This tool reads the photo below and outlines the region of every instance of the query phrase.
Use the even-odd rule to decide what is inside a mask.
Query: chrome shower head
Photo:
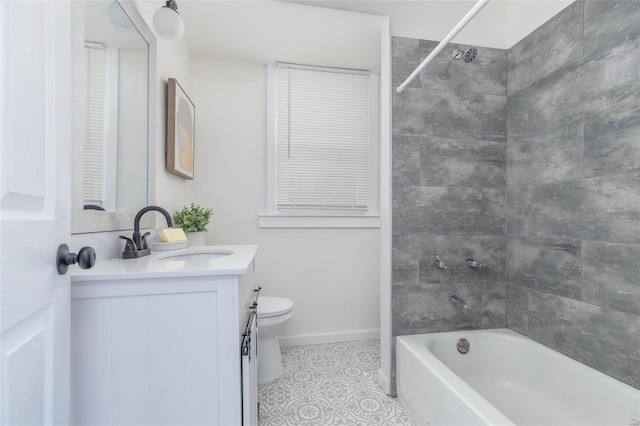
[[[467,49],[466,49],[464,53],[464,60],[467,64],[471,62],[476,58],[478,51],[479,50],[475,47],[471,47]]]
[[[478,51],[479,50],[475,47],[470,47],[463,51],[464,50],[457,49],[453,51],[451,55],[454,60],[458,60],[462,58],[464,58],[464,62],[468,63],[472,61],[476,58]]]

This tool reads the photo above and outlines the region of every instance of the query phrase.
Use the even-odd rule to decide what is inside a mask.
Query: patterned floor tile
[[[357,341],[343,343],[288,347],[282,349],[284,372],[282,377],[259,387],[260,411],[260,426],[291,426],[295,425],[316,426],[412,426],[410,419],[394,398],[387,397],[375,380],[375,374],[379,366],[379,358],[380,348],[379,341]]]

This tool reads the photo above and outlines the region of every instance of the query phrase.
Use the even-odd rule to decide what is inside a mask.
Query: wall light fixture
[[[180,40],[184,34],[185,28],[184,22],[177,10],[177,2],[174,0],[167,0],[165,6],[156,11],[153,18],[154,26],[159,35],[163,38],[172,41]]]

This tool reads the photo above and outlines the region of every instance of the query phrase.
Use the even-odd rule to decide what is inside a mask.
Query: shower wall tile
[[[493,230],[491,233],[487,232],[486,235],[506,235],[506,192],[503,186],[495,189],[493,188],[482,188],[483,204],[483,222],[486,227]]]
[[[508,52],[507,147],[507,326],[631,385],[640,387],[640,373],[636,367],[640,360],[640,261],[640,125],[640,12],[640,1],[586,1],[575,2]]]
[[[637,349],[640,345],[640,317],[593,305],[584,302],[545,293],[530,289],[523,289],[527,294],[527,328],[525,334],[539,342],[633,386],[640,387],[640,371],[636,368],[640,363],[640,353]]]
[[[548,238],[567,238],[599,241],[632,242],[640,242],[640,172],[623,174],[543,185],[531,188],[529,208],[528,230],[531,235]]]
[[[507,297],[507,327],[516,331],[524,335],[527,335],[528,323],[528,293],[526,288],[509,283],[507,286]]]
[[[477,284],[467,284],[452,283],[448,284],[428,285],[408,285],[394,286],[393,290],[394,294],[392,305],[392,321],[393,335],[411,334],[473,329],[479,329],[482,325],[482,286]],[[470,312],[465,314],[449,303],[449,297],[454,294],[459,296],[471,306]]]
[[[494,283],[487,283],[483,284],[482,299],[482,328],[506,328],[506,312],[507,282],[496,282]]]
[[[584,277],[582,299],[587,302],[618,311],[636,315],[640,315],[640,259],[640,244],[625,244],[585,241],[583,245],[584,256],[583,273]]]
[[[434,137],[469,140],[482,138],[482,94],[477,94],[413,88],[407,88],[402,94],[394,93],[392,127],[393,134],[402,135],[422,135]]]
[[[506,125],[507,121],[506,106],[507,97],[503,95],[497,95],[483,94],[483,140],[505,142],[507,137],[507,129]]]
[[[509,137],[516,136],[529,136],[549,128],[564,125],[570,125],[580,121],[584,115],[585,104],[590,98],[585,92],[585,87],[591,87],[596,91],[598,77],[588,72],[581,62],[568,64],[557,69],[547,76],[516,92],[510,93],[507,100],[507,130]]]
[[[419,279],[421,284],[449,283],[453,282],[468,283],[476,283],[502,281],[506,281],[505,262],[505,237],[498,235],[459,236],[447,235],[425,235],[420,237],[421,249],[421,257],[419,263]],[[489,267],[475,269],[467,266],[466,261],[469,258],[473,259]],[[435,264],[436,256],[440,257],[448,266],[448,270],[440,270]]]
[[[422,244],[418,235],[393,235],[392,240],[392,282],[394,285],[399,284],[419,284],[419,260],[422,256],[421,252]]]
[[[531,85],[559,68],[563,67],[581,57],[583,50],[583,27],[582,23],[583,9],[583,2],[577,1],[570,5],[562,12],[544,24],[509,50],[507,70],[508,74],[508,95],[512,94]]]
[[[505,143],[478,141],[461,141],[449,139],[431,138],[420,143],[420,184],[426,186],[452,186],[501,188],[505,186],[506,174],[505,154],[506,148]]]
[[[483,198],[485,198],[484,192],[473,188],[461,187],[409,187],[405,188],[393,188],[393,234],[412,233],[424,233],[434,235],[494,235],[502,233],[502,218],[493,216],[493,212],[488,210]]]
[[[585,118],[584,131],[584,176],[599,176],[627,172],[640,171],[640,89],[618,104],[617,108],[605,109]]]
[[[585,81],[589,84],[582,89],[583,111],[585,117],[599,113],[610,112],[612,118],[626,115],[624,110],[640,108],[640,101],[637,96],[640,91],[640,57],[637,53],[640,49],[640,40],[626,42],[618,46],[613,50],[595,52],[584,59]]]
[[[514,136],[510,138],[507,150],[507,180],[509,186],[528,185],[583,178],[583,127],[581,123],[576,123],[570,126],[562,126],[543,129],[536,133],[525,136]]]
[[[506,69],[507,55],[505,50],[482,47],[477,47],[478,53],[475,59],[467,64],[463,59],[454,60],[450,54],[457,49],[464,51],[471,46],[454,44],[450,43],[446,48],[431,61],[429,65],[420,72],[420,83],[423,88],[447,91],[457,91],[499,95],[506,95],[506,82],[507,76]],[[420,61],[424,60],[439,43],[435,41],[420,40]]]
[[[522,238],[509,238],[507,243],[509,247],[507,255],[507,268],[509,282],[518,285],[535,289],[562,296],[580,299],[582,288],[581,283],[582,277],[581,250],[582,246],[581,241],[571,240],[557,240]]]
[[[507,236],[523,236],[527,235],[527,222],[529,199],[529,190],[527,186],[518,186],[512,187],[508,178],[508,187],[506,193],[506,198],[507,204],[506,213],[507,217],[506,232]]]
[[[417,136],[408,136],[394,135],[392,143],[392,182],[394,187],[413,186],[420,185],[420,147],[422,138]]]
[[[624,41],[640,39],[640,27],[638,24],[638,16],[640,16],[640,2],[634,1],[623,0],[621,1],[589,1],[585,2],[584,13],[584,28],[585,54],[593,52],[602,51],[610,49],[614,49]]]
[[[392,37],[391,41],[392,49],[392,85],[395,87],[403,83],[406,79],[417,67],[420,63],[420,48],[418,39],[414,39],[399,37]],[[420,87],[420,77],[419,74],[407,87]]]
[[[506,207],[506,51],[480,48],[478,56],[471,64],[453,61],[450,55],[441,54],[402,94],[394,93],[392,125],[393,143],[393,186],[392,311],[394,335],[487,327],[504,327],[506,323],[506,282],[505,259]],[[424,57],[438,43],[398,38],[392,40],[394,85],[400,84],[420,61],[420,48]],[[463,314],[449,304],[448,299],[455,292],[473,306],[470,315]],[[489,264],[489,269],[473,270],[466,265],[466,257],[475,257],[480,262]],[[435,258],[439,255],[450,265],[446,271],[435,268]]]

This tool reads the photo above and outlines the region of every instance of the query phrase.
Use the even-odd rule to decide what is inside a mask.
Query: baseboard
[[[378,369],[376,373],[376,379],[378,383],[382,389],[387,395],[391,395],[390,382],[388,377],[382,369]]]
[[[335,343],[342,342],[364,340],[380,340],[380,329],[366,329],[364,330],[353,330],[341,332],[325,333],[314,333],[292,336],[279,336],[280,347],[309,345],[314,344]]]

